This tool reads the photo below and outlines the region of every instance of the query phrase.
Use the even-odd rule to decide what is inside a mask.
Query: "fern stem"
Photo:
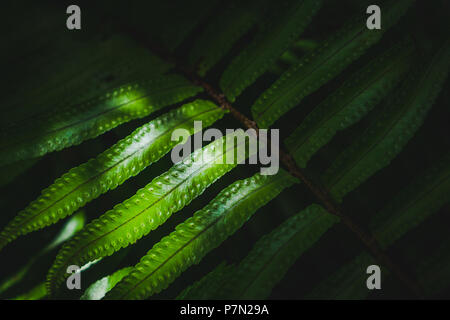
[[[374,236],[358,225],[355,221],[345,214],[339,204],[334,201],[325,187],[321,186],[307,175],[295,162],[292,156],[286,151],[280,148],[280,161],[291,175],[301,180],[311,191],[322,204],[328,212],[339,217],[346,227],[350,229],[363,243],[377,260],[386,267],[416,296],[420,298],[424,298],[423,291],[416,282],[403,272],[399,266],[383,251]],[[198,77],[189,71],[181,68],[179,69],[195,84],[203,87],[208,95],[217,102],[220,107],[229,111],[231,115],[248,129],[252,127],[258,134],[259,129],[256,123],[234,108],[224,95],[215,89],[208,83]]]
[[[311,178],[296,164],[292,156],[280,146],[279,154],[281,163],[291,175],[299,179],[305,184],[316,197],[328,212],[339,217],[344,225],[354,233],[367,248],[376,260],[390,270],[395,277],[412,293],[417,297],[423,299],[424,297],[423,291],[416,281],[407,275],[388,255],[381,247],[373,235],[360,226],[350,217],[345,214],[340,206],[329,193],[329,191]],[[119,23],[116,27],[126,32],[133,37],[154,54],[158,56],[162,59],[173,64],[175,69],[196,85],[201,86],[205,91],[218,105],[221,108],[229,111],[231,115],[247,129],[254,129],[259,136],[259,129],[256,123],[233,107],[224,94],[202,78],[198,76],[164,48],[147,41],[148,37],[143,36],[141,31],[131,28],[123,23]]]

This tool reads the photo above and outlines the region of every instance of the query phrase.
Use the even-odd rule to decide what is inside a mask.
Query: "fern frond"
[[[325,173],[324,178],[333,196],[338,200],[342,200],[343,196],[354,189],[376,172],[389,164],[413,136],[423,122],[428,112],[442,87],[449,70],[450,41],[447,41],[444,45],[424,67],[415,69],[408,77],[396,94],[374,118],[365,132],[348,148],[341,153],[330,168]]]
[[[8,184],[13,181],[19,176],[25,172],[32,167],[37,163],[39,159],[37,158],[35,159],[31,159],[17,162],[4,166],[0,167],[0,187],[2,187]]]
[[[383,26],[381,30],[370,30],[366,27],[364,18],[358,15],[357,19],[344,27],[322,43],[318,48],[305,56],[298,64],[291,67],[267,90],[258,98],[252,107],[253,117],[261,128],[266,128],[270,126],[280,117],[295,106],[305,97],[333,78],[359,57],[382,37],[383,33],[399,19],[410,5],[413,0],[390,1],[391,5],[387,8],[383,8]]]
[[[222,262],[213,270],[196,282],[184,289],[176,298],[178,300],[197,300],[214,299],[213,295],[221,290],[220,289],[225,283],[233,274],[233,270],[235,269],[235,265],[227,265],[226,262]]]
[[[292,1],[281,9],[282,13],[276,15],[267,19],[270,23],[251,43],[246,49],[234,59],[222,75],[219,85],[229,100],[233,102],[238,95],[268,69],[275,61],[298,37],[310,22],[322,4],[322,0],[302,0],[300,1]]]
[[[181,209],[202,193],[210,185],[237,165],[243,158],[255,154],[255,149],[241,155],[238,161],[224,161],[224,157],[228,157],[228,153],[245,146],[246,142],[245,138],[246,134],[240,129],[213,142],[207,146],[192,153],[191,156],[173,166],[170,170],[154,179],[132,197],[118,205],[90,223],[72,240],[67,243],[60,251],[48,275],[48,291],[52,294],[64,278],[65,274],[65,267],[72,264],[81,265],[99,258],[107,256],[133,243],[162,224],[175,212]],[[238,138],[238,144],[234,143],[235,138]]]
[[[154,79],[123,86],[79,105],[67,107],[60,110],[52,110],[13,127],[3,133],[0,145],[0,166],[13,162],[38,157],[50,152],[60,150],[69,146],[76,145],[87,139],[91,139],[121,124],[137,118],[142,118],[161,108],[181,101],[203,90],[199,87],[193,85],[185,79],[177,75],[166,75]]]
[[[172,65],[160,59],[144,48],[140,47],[132,40],[122,35],[111,35],[104,40],[95,38],[86,43],[84,50],[79,50],[79,44],[68,44],[64,43],[69,53],[62,54],[58,51],[55,57],[51,56],[49,63],[41,61],[44,56],[47,60],[49,55],[44,55],[38,59],[33,59],[37,67],[31,70],[28,64],[25,72],[39,74],[40,76],[26,82],[20,81],[21,85],[16,87],[13,95],[5,98],[5,102],[0,108],[8,111],[8,117],[0,120],[8,127],[16,125],[26,119],[50,109],[60,110],[71,106],[81,104],[88,100],[99,96],[99,93],[105,93],[124,84],[133,83],[143,80],[154,79],[158,76],[169,71]]]
[[[80,298],[80,300],[101,300],[105,295],[108,292],[120,281],[127,275],[128,275],[134,267],[126,267],[116,271],[112,274],[101,279],[95,282],[88,287],[84,293]]]
[[[339,88],[327,98],[309,114],[301,124],[286,140],[286,145],[300,167],[305,167],[310,158],[322,147],[328,143],[337,132],[346,128],[357,122],[363,117],[376,105],[381,101],[398,82],[408,69],[411,61],[412,47],[410,41],[393,47],[381,56],[376,58],[359,70],[352,76]]]
[[[19,295],[12,299],[13,300],[40,300],[44,298],[47,294],[45,286],[45,282],[43,281],[38,285],[34,287],[29,291],[23,294]]]
[[[419,175],[417,179],[404,189],[384,208],[371,220],[370,227],[375,237],[382,248],[387,248],[409,231],[414,228],[443,205],[449,202],[450,186],[450,152],[424,173]],[[313,299],[364,299],[369,293],[364,283],[367,278],[366,269],[369,265],[376,264],[375,260],[368,252],[363,252],[348,263],[341,267],[328,278],[321,282],[307,297]],[[437,277],[431,274],[428,269],[432,269],[433,273],[442,275],[442,279],[446,278],[450,279],[450,274],[445,275],[439,267],[438,261],[445,263],[446,259],[442,259],[444,250],[437,250],[438,254],[428,257],[415,268],[422,277],[423,288],[427,288],[431,292],[437,288]],[[416,253],[413,249],[409,255],[416,257]]]
[[[51,250],[57,247],[75,235],[79,231],[84,227],[86,218],[84,211],[80,211],[69,219],[63,226],[59,232],[53,240],[46,246],[28,259],[27,263],[5,279],[0,283],[0,294],[2,294],[14,286],[18,284],[28,275],[32,268],[38,260],[40,258],[45,254]]]
[[[42,191],[42,195],[32,202],[13,219],[0,234],[0,249],[19,236],[48,226],[69,215],[87,203],[121,184],[129,178],[136,175],[171,150],[178,142],[170,140],[173,130],[180,128],[187,129],[190,133],[194,133],[194,121],[201,120],[204,126],[208,126],[222,117],[225,112],[209,101],[203,100],[196,100],[153,120],[137,129],[130,135],[111,147],[95,158],[69,171],[56,180],[51,186]]]
[[[370,254],[364,252],[341,267],[331,275],[316,286],[305,298],[310,299],[345,300],[355,299],[361,300],[367,297],[369,293],[366,285],[366,281],[368,276],[366,272],[367,267],[376,263]]]
[[[242,262],[231,270],[232,274],[228,275],[227,281],[222,281],[223,286],[215,292],[209,291],[211,296],[207,298],[219,299],[266,299],[269,295],[273,288],[284,276],[293,263],[321,237],[332,225],[338,221],[338,218],[326,212],[321,206],[313,204],[292,217],[288,219],[270,233],[261,238]]]
[[[142,30],[152,39],[157,39],[167,49],[172,52],[183,43],[183,42],[195,28],[201,24],[208,14],[212,14],[219,1],[217,0],[192,0],[188,2],[178,1],[177,3],[161,1],[162,2],[152,1],[140,2],[130,6],[127,2],[123,4],[124,9],[131,8],[131,13],[127,17],[130,23],[134,28]]]
[[[202,77],[222,58],[223,58],[232,47],[234,43],[238,40],[256,23],[257,19],[260,15],[261,1],[252,1],[245,2],[235,2],[228,7],[208,25],[200,36],[195,42],[189,56],[189,62],[191,66],[195,67],[196,72]]]
[[[183,223],[177,226],[175,231],[155,245],[141,260],[129,275],[122,280],[106,297],[106,299],[143,299],[166,288],[170,283],[192,264],[197,264],[210,251],[215,248],[238,229],[252,216],[254,212],[275,197],[285,188],[293,184],[295,180],[287,172],[281,171],[276,175],[270,176],[256,175],[250,178],[236,182],[226,188],[204,208],[198,211]]]
[[[310,39],[299,39],[293,44],[291,48],[284,52],[277,60],[274,64],[269,67],[268,72],[272,73],[279,76],[289,67],[293,65],[298,64],[302,56],[307,53],[317,48],[318,42],[314,40]]]
[[[417,176],[417,178],[404,189],[382,210],[373,218],[370,225],[373,232],[379,243],[383,247],[388,247],[410,230],[417,226],[426,219],[429,215],[438,210],[444,205],[450,201],[450,153],[447,153],[443,158],[425,172]]]

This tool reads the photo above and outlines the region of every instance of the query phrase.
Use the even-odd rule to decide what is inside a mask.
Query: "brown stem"
[[[424,298],[421,287],[416,282],[403,272],[399,266],[383,251],[377,241],[370,232],[367,232],[348,216],[344,214],[342,209],[339,204],[335,202],[333,198],[325,187],[321,186],[310,178],[301,168],[299,168],[290,154],[280,148],[280,161],[285,166],[289,173],[304,183],[311,191],[321,203],[328,212],[339,217],[343,224],[347,227],[362,241],[374,258],[391,271],[413,294],[419,298]],[[185,75],[193,83],[204,88],[205,92],[222,108],[226,110],[247,129],[253,129],[258,133],[259,130],[256,122],[248,118],[232,106],[223,93],[216,89],[189,69],[180,64],[173,56],[160,47],[151,45],[147,40],[144,45],[161,58],[174,64],[176,70]],[[139,36],[139,32],[130,29],[123,25],[121,29],[125,29],[130,35],[134,35],[136,39],[145,39],[145,37]]]
[[[328,212],[339,217],[343,224],[347,226],[364,244],[375,258],[387,268],[418,297],[423,298],[422,289],[411,279],[406,275],[403,272],[380,247],[376,239],[369,233],[365,231],[349,217],[345,215],[339,205],[333,199],[325,188],[319,186],[309,178],[307,174],[302,169],[298,167],[291,155],[280,148],[280,157],[281,163],[285,166],[289,173],[297,178],[301,181],[312,191]],[[195,75],[185,70],[180,70],[194,83],[203,87],[210,97],[214,99],[219,105],[223,109],[229,110],[233,117],[243,124],[246,128],[250,128],[254,129],[258,132],[257,124],[235,109],[222,93],[216,90],[209,84]]]

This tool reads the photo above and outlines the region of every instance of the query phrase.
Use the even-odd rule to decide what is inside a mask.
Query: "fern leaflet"
[[[251,217],[256,210],[278,195],[283,189],[291,185],[295,180],[283,170],[273,176],[263,176],[259,174],[247,179],[235,182],[224,190],[204,208],[198,211],[183,223],[177,226],[176,230],[156,244],[141,260],[129,275],[122,280],[105,298],[109,299],[126,299],[145,298],[164,289],[178,276],[191,265],[198,263],[210,251],[216,247],[238,229]]]
[[[392,159],[397,155],[420,127],[439,92],[448,73],[450,62],[448,58],[450,51],[450,41],[447,41],[440,50],[436,53],[431,61],[422,68],[418,68],[408,75],[408,79],[403,84],[396,94],[374,118],[365,133],[361,136],[335,160],[333,164],[325,173],[324,178],[333,196],[338,200],[342,200],[343,196],[358,186],[376,172],[389,164]]]
[[[322,2],[321,0],[299,0],[289,2],[289,6],[282,7],[282,13],[266,19],[272,22],[251,43],[245,50],[235,58],[224,72],[220,81],[220,86],[229,100],[233,102],[238,95],[247,87],[250,85],[274,63],[277,58],[290,46],[304,30],[320,7]]]
[[[297,64],[288,69],[275,83],[258,98],[252,107],[253,117],[261,128],[266,128],[270,126],[280,117],[295,106],[305,97],[333,78],[352,62],[359,57],[382,37],[383,33],[398,20],[410,5],[411,0],[391,1],[391,6],[383,10],[383,28],[379,30],[369,30],[359,15],[355,21],[344,27],[322,43],[319,47],[308,54]]]
[[[213,142],[207,146],[192,153],[191,156],[173,166],[170,170],[156,178],[132,197],[118,205],[90,223],[74,238],[62,247],[48,275],[48,292],[52,294],[66,275],[65,267],[72,264],[79,265],[107,256],[133,243],[162,224],[174,213],[186,206],[216,180],[235,167],[239,162],[254,154],[255,150],[250,148],[249,152],[239,155],[236,160],[232,154],[236,149],[246,146],[245,134],[242,130],[238,130],[233,133]],[[234,143],[236,137],[239,143]],[[232,158],[228,161],[230,154]]]
[[[201,100],[196,100],[153,120],[137,129],[131,134],[95,158],[71,170],[56,180],[53,184],[43,191],[41,195],[11,221],[0,234],[0,249],[17,237],[50,225],[71,214],[87,203],[121,184],[129,178],[137,174],[166,154],[178,142],[170,140],[173,129],[182,128],[187,129],[190,133],[194,133],[194,121],[201,120],[206,127],[222,117],[225,112],[209,101]]]
[[[66,107],[61,110],[52,110],[29,119],[20,124],[10,128],[3,133],[0,143],[0,166],[13,162],[38,157],[50,152],[60,150],[98,136],[121,124],[137,118],[142,118],[164,107],[184,100],[203,90],[199,87],[193,85],[185,79],[177,75],[167,75],[158,78],[125,85],[107,93],[78,105]]]
[[[411,59],[412,47],[409,42],[395,46],[379,57],[375,59],[358,71],[338,89],[327,98],[309,114],[301,124],[286,140],[286,145],[300,167],[305,167],[309,159],[322,147],[330,141],[337,131],[342,130],[357,122],[369,112],[399,81],[410,65]]]

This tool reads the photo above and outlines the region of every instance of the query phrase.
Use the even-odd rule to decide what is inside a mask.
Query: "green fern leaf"
[[[164,155],[179,142],[171,140],[171,133],[178,128],[184,128],[194,134],[194,121],[201,120],[204,126],[208,126],[222,117],[225,112],[209,101],[201,100],[196,100],[149,122],[95,158],[79,166],[72,169],[56,180],[53,184],[43,191],[41,195],[11,221],[0,234],[0,249],[17,237],[50,225],[71,214],[87,203],[121,184],[129,178],[136,175]]]
[[[234,265],[227,265],[226,262],[221,262],[214,270],[210,272],[198,281],[184,289],[176,298],[178,300],[197,300],[214,299],[214,294],[220,291],[220,289],[225,283],[233,274],[235,267]]]
[[[366,272],[367,266],[377,264],[370,254],[364,252],[358,256],[342,266],[330,276],[314,288],[305,298],[310,299],[344,300],[351,300],[349,299],[361,300],[367,297],[369,293],[366,285],[366,281],[368,276]]]
[[[8,117],[0,119],[0,123],[9,127],[14,125],[19,126],[25,119],[34,117],[46,110],[52,109],[56,111],[85,102],[124,84],[137,82],[143,80],[153,79],[169,71],[172,65],[163,61],[144,48],[140,47],[133,41],[122,35],[111,35],[106,40],[94,38],[88,42],[83,50],[79,50],[79,43],[67,45],[69,53],[63,54],[56,52],[56,56],[50,56],[50,63],[41,62],[41,56],[32,62],[36,63],[36,68],[30,70],[30,66],[28,64],[26,72],[39,74],[33,81],[21,82],[21,86],[16,86],[14,93],[5,99],[5,103],[0,108],[8,111]],[[49,55],[42,55],[42,57],[48,59]],[[61,41],[68,39],[66,35]]]
[[[181,101],[203,90],[199,87],[193,85],[185,79],[177,75],[168,75],[154,79],[123,86],[82,104],[59,110],[52,110],[37,117],[30,119],[19,125],[11,128],[4,133],[0,143],[0,166],[13,162],[38,157],[50,152],[60,150],[67,147],[78,144],[85,140],[93,138],[121,124],[137,118],[142,118],[161,108]]]
[[[396,94],[374,118],[365,133],[361,136],[337,158],[331,167],[326,171],[324,178],[333,196],[338,200],[342,200],[343,196],[354,189],[376,172],[389,164],[392,159],[397,155],[420,127],[439,92],[449,71],[450,59],[450,41],[447,41],[441,49],[436,53],[431,61],[422,68],[418,68],[411,73]]]
[[[239,265],[232,269],[232,275],[229,276],[228,281],[223,281],[224,285],[217,292],[213,293],[213,298],[226,299],[266,299],[269,295],[273,288],[284,276],[293,263],[321,237],[332,225],[338,221],[338,218],[327,213],[321,206],[313,204],[287,220],[269,234],[260,239],[249,254]]]
[[[212,14],[216,8],[219,0],[192,0],[188,2],[180,1],[175,4],[172,2],[158,1],[149,1],[131,5],[132,11],[128,18],[135,28],[139,28],[149,35],[153,39],[157,39],[171,52],[181,45],[191,32],[195,31],[199,24],[205,19],[208,14]],[[130,4],[124,3],[124,8],[129,8]]]
[[[84,211],[80,211],[71,217],[63,226],[55,238],[42,249],[28,259],[27,263],[5,279],[0,283],[0,294],[2,294],[9,289],[14,286],[18,285],[27,276],[28,276],[33,267],[38,260],[47,253],[72,237],[79,231],[82,229],[85,224],[86,217]]]
[[[383,247],[387,247],[391,245],[408,231],[419,225],[422,222],[431,214],[437,211],[444,205],[450,201],[450,152],[424,173],[417,176],[417,178],[398,194],[394,198],[392,202],[390,203],[373,218],[370,225],[372,230],[379,243]]]
[[[314,40],[308,39],[299,39],[293,44],[291,48],[284,52],[277,60],[278,61],[269,67],[268,72],[272,73],[279,76],[291,66],[295,64],[298,64],[301,58],[304,54],[313,50],[317,48],[318,42]]]
[[[12,299],[13,300],[40,300],[44,298],[47,294],[45,286],[45,282],[44,281],[38,285],[34,287],[29,291],[24,294],[19,295]]]
[[[369,112],[399,81],[410,65],[412,49],[411,43],[407,42],[395,46],[379,57],[375,59],[358,71],[338,89],[327,98],[308,115],[302,123],[286,140],[286,145],[300,167],[305,167],[310,158],[322,147],[330,141],[337,131],[342,130],[357,122]]]
[[[243,35],[256,23],[257,19],[260,15],[261,1],[247,1],[249,2],[234,3],[225,9],[217,18],[213,20],[203,32],[194,44],[190,52],[189,59],[190,65],[194,67],[199,75],[203,76],[222,58],[226,55],[236,41]]]
[[[261,128],[266,128],[273,124],[280,117],[295,106],[305,97],[333,78],[359,57],[382,37],[383,33],[399,19],[410,5],[413,0],[394,0],[388,8],[383,8],[383,26],[381,30],[369,30],[365,24],[365,16],[362,20],[359,14],[357,19],[334,34],[315,50],[308,54],[296,65],[290,68],[265,92],[258,98],[252,107],[253,117]]]
[[[238,229],[252,216],[254,212],[275,197],[285,188],[293,184],[295,180],[287,172],[281,171],[277,175],[269,176],[256,175],[250,178],[236,182],[226,188],[204,208],[198,211],[183,223],[177,226],[176,230],[156,244],[141,260],[130,274],[121,281],[105,298],[109,299],[140,299],[145,298],[164,289],[177,277],[192,264],[197,264],[210,251],[215,248]]]
[[[4,166],[0,167],[0,187],[2,187],[10,183],[25,172],[32,167],[37,163],[39,159],[35,158],[37,159],[31,159],[17,162]]]
[[[288,6],[282,8],[282,13],[267,19],[272,22],[265,28],[265,32],[260,33],[246,49],[232,61],[221,77],[220,86],[223,91],[230,101],[234,101],[237,96],[247,87],[250,85],[274,63],[277,58],[296,40],[310,22],[320,7],[322,2],[321,0],[303,0],[301,1],[291,1]]]
[[[382,248],[387,248],[409,231],[414,228],[443,205],[449,202],[450,186],[450,154],[447,154],[424,173],[419,175],[418,178],[393,198],[394,199],[371,220],[370,227]],[[307,297],[313,299],[364,299],[369,293],[365,284],[367,278],[366,269],[369,265],[376,264],[375,260],[368,252],[363,252],[348,263],[341,267],[328,278],[321,282]],[[423,286],[431,292],[437,289],[437,277],[432,275],[427,269],[432,269],[434,274],[440,274],[444,280],[443,269],[437,267],[436,261],[443,261],[443,250],[437,250],[440,254],[428,257],[417,266],[418,273],[423,274],[422,279]],[[413,249],[410,253],[405,253],[406,256],[413,256],[416,261],[416,253]],[[450,273],[446,277],[450,280]]]
[[[101,279],[95,282],[88,287],[80,299],[83,300],[101,300],[105,295],[108,292],[120,281],[127,275],[128,275],[134,267],[126,267],[117,271],[112,274]]]
[[[52,294],[66,275],[65,267],[72,264],[79,265],[107,256],[133,243],[162,224],[175,212],[181,209],[202,193],[211,184],[230,170],[247,157],[256,153],[254,149],[240,155],[233,161],[228,160],[229,154],[246,145],[246,134],[241,130],[237,130],[203,148],[193,152],[191,156],[173,166],[170,170],[156,178],[132,197],[107,212],[99,218],[93,221],[82,230],[73,240],[68,242],[60,251],[48,275],[48,292]],[[229,148],[237,137],[239,143]]]

